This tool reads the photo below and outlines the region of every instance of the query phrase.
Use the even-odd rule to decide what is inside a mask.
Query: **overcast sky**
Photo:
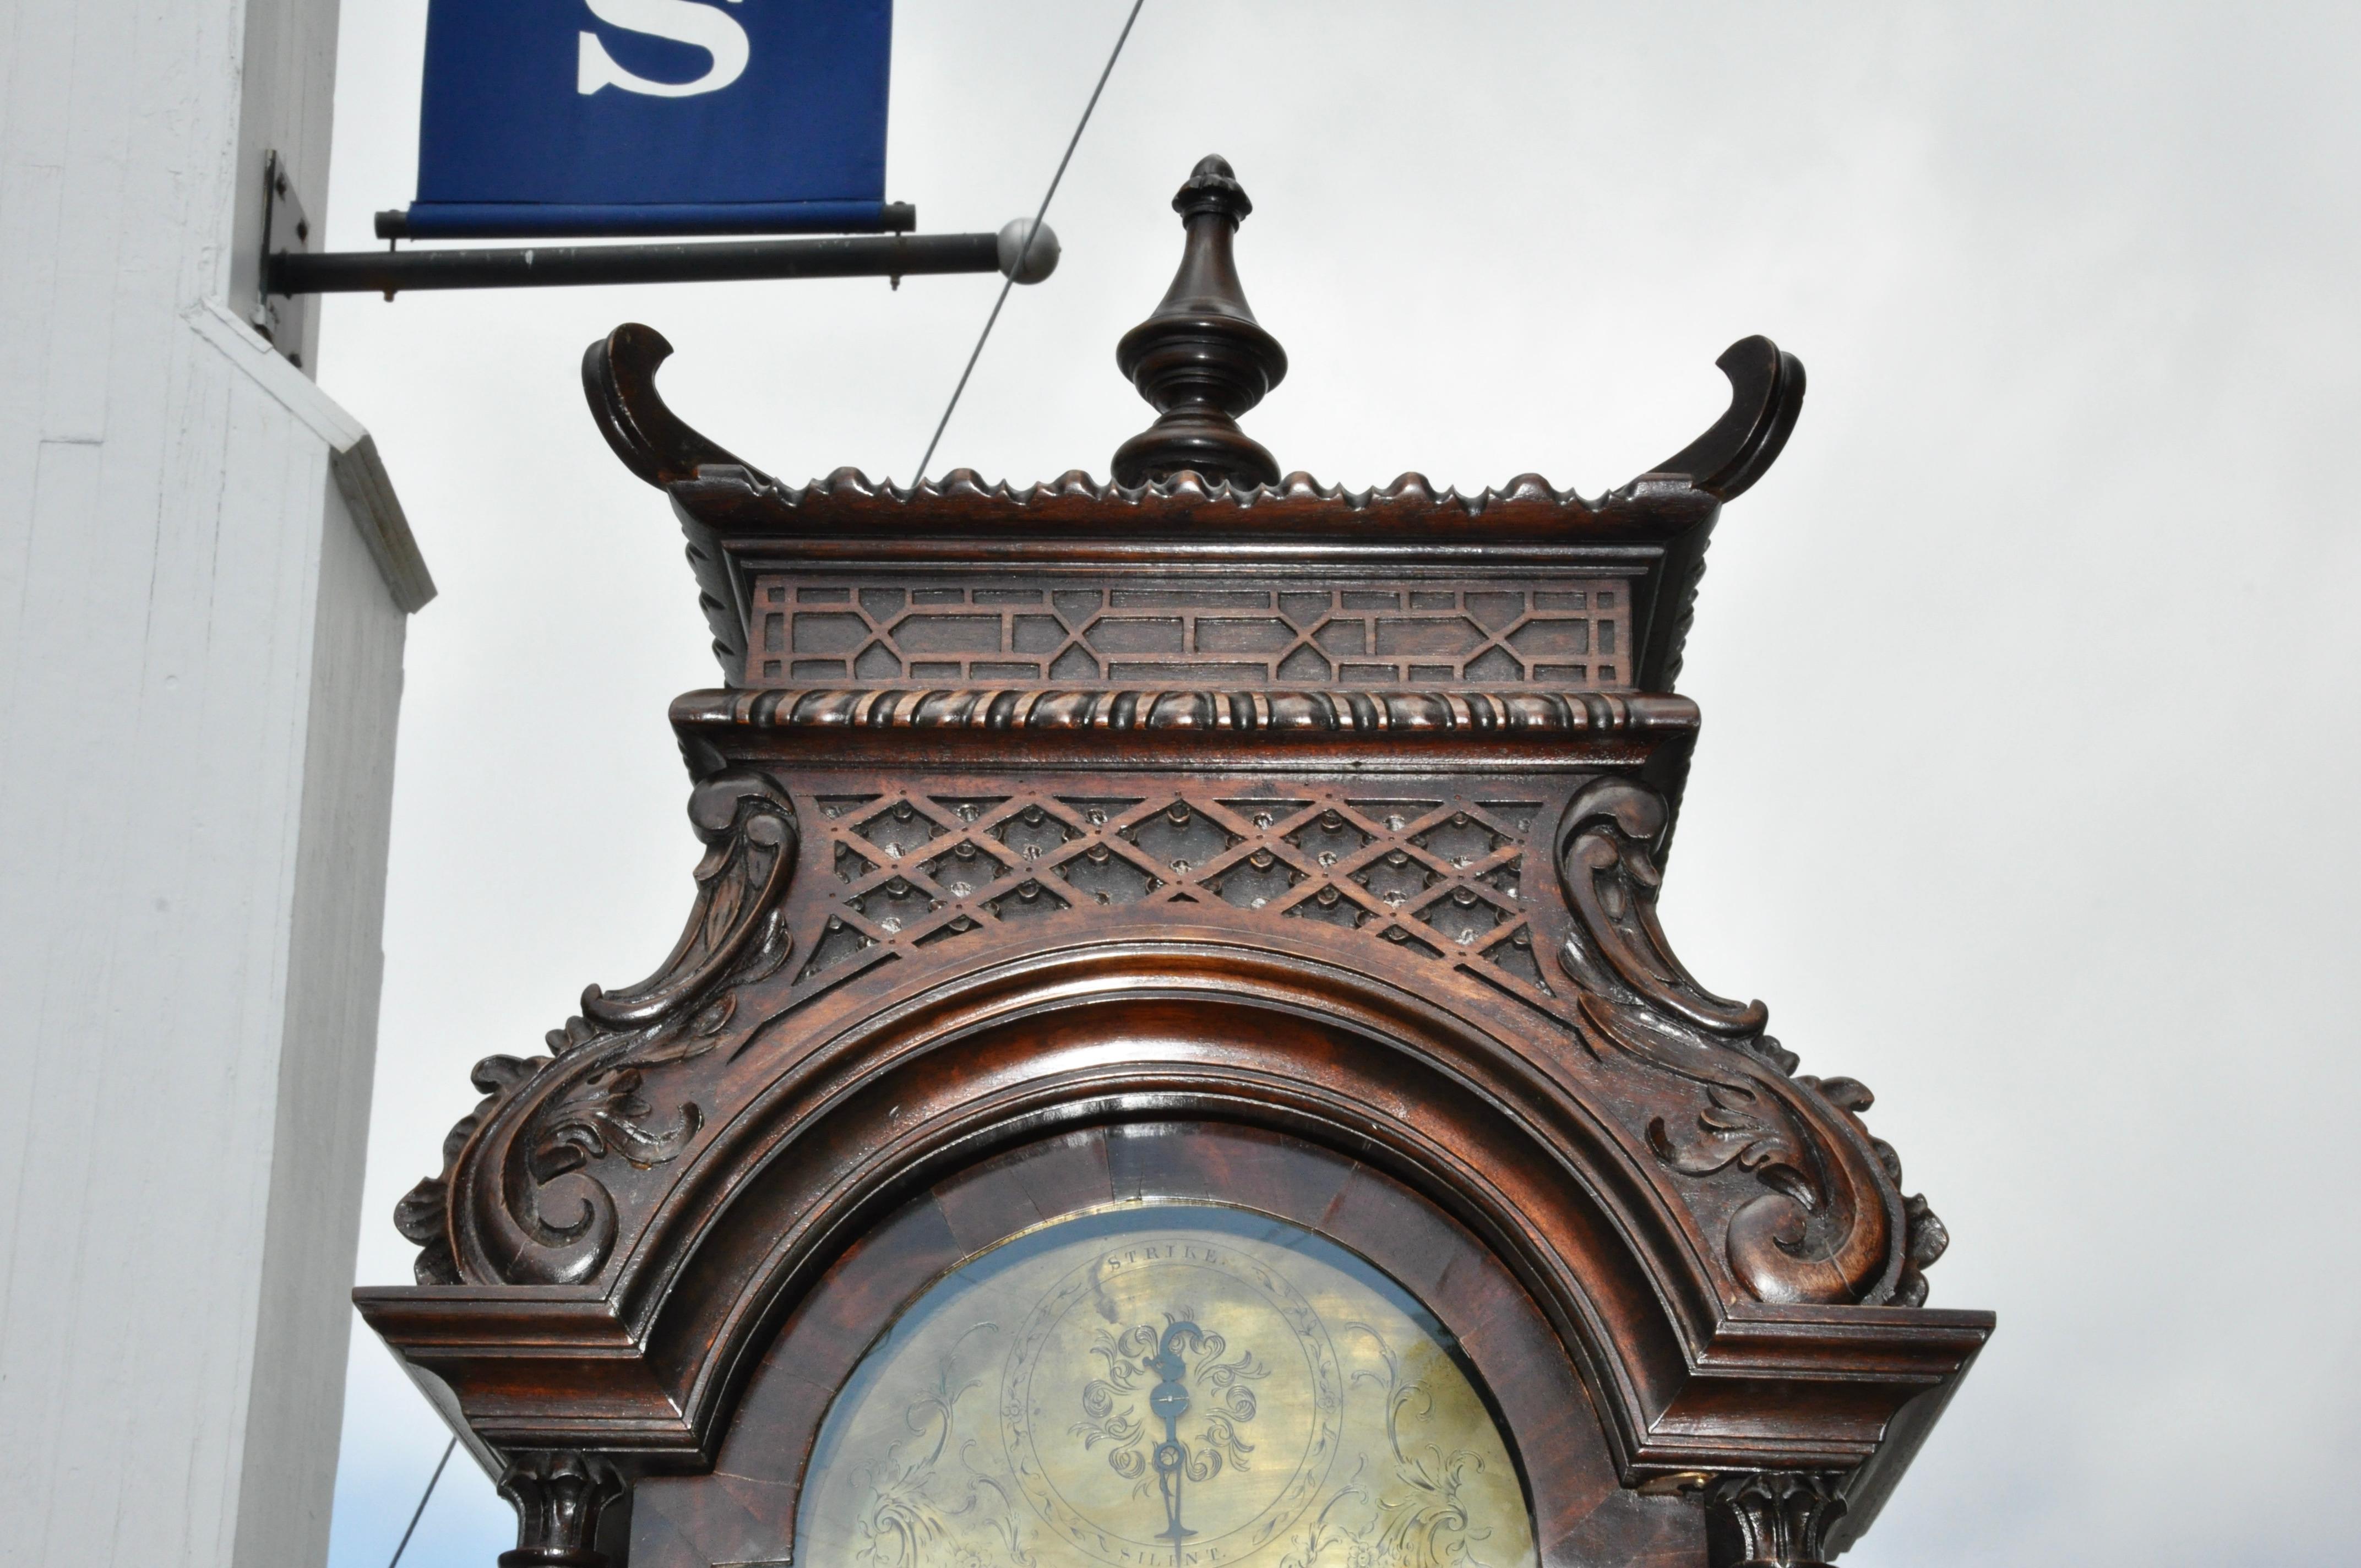
[[[1688,966],[1721,993],[1762,997],[1806,1071],[1861,1077],[1879,1094],[1871,1116],[1956,1238],[1932,1277],[1935,1303],[1997,1309],[2000,1332],[1852,1564],[2346,1565],[2361,1416],[2351,941],[2357,927],[2356,507],[2348,493],[2361,392],[2360,6],[1148,4],[1050,215],[1066,248],[1055,280],[1015,295],[936,461],[1020,483],[1106,460],[1150,415],[1113,367],[1113,344],[1162,293],[1180,236],[1168,197],[1202,153],[1226,154],[1257,204],[1238,243],[1247,292],[1293,369],[1246,426],[1289,467],[1360,487],[1412,469],[1473,489],[1530,469],[1595,494],[1685,445],[1727,400],[1713,358],[1735,337],[1766,332],[1809,366],[1810,400],[1780,466],[1723,517],[1682,683],[1706,717],[1664,913]],[[410,1277],[391,1205],[438,1157],[479,1056],[535,1051],[585,985],[642,977],[678,935],[696,856],[665,703],[718,678],[667,505],[618,466],[587,417],[576,370],[583,345],[624,319],[653,323],[676,345],[667,394],[707,433],[778,474],[910,476],[999,280],[959,278],[352,298],[326,304],[321,381],[375,432],[443,594],[412,624],[396,791],[382,1031],[359,1279]],[[898,5],[888,190],[936,231],[991,228],[1037,204],[1126,0]],[[424,0],[357,0],[346,7],[329,239],[367,247],[368,214],[412,196]],[[334,1549],[335,1568],[382,1564],[444,1441],[437,1422],[357,1323]],[[407,1561],[478,1568],[512,1541],[510,1511],[459,1459]]]

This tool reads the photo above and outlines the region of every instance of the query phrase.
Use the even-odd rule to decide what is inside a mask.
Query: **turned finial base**
[[[1187,236],[1180,268],[1159,309],[1125,335],[1117,346],[1117,366],[1161,416],[1150,429],[1128,440],[1116,452],[1112,469],[1117,484],[1134,486],[1159,482],[1188,469],[1209,482],[1244,487],[1277,483],[1281,473],[1271,453],[1239,430],[1236,418],[1256,405],[1287,373],[1287,356],[1279,342],[1253,318],[1235,271],[1232,240],[1252,204],[1225,161],[1215,155],[1202,159],[1172,202],[1183,219]]]

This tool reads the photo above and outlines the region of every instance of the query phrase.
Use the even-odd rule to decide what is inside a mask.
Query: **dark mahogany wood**
[[[589,349],[584,377],[595,417],[627,467],[666,492],[682,524],[724,684],[673,706],[702,857],[682,940],[647,981],[585,999],[543,1055],[489,1057],[474,1074],[482,1098],[397,1215],[420,1251],[416,1287],[358,1291],[362,1311],[507,1476],[524,1522],[519,1563],[686,1563],[711,1552],[784,1552],[807,1440],[859,1349],[924,1279],[1017,1230],[1103,1199],[1121,1150],[1173,1192],[1261,1202],[1383,1261],[1471,1344],[1532,1482],[1549,1563],[1815,1563],[1864,1530],[1993,1328],[1990,1314],[1923,1307],[1944,1229],[1868,1124],[1865,1087],[1802,1072],[1757,1003],[1714,994],[1679,963],[1655,910],[1699,715],[1674,688],[1705,550],[1722,502],[1761,478],[1795,425],[1803,368],[1760,337],[1725,353],[1731,409],[1659,472],[1592,499],[1529,477],[1467,497],[1411,477],[1366,491],[1284,477],[1235,421],[1279,379],[1285,358],[1246,312],[1228,248],[1246,199],[1228,166],[1208,159],[1181,192],[1187,255],[1168,302],[1126,340],[1125,364],[1163,414],[1104,486],[1080,474],[1016,490],[965,474],[901,489],[845,471],[797,489],[754,470],[678,419],[654,389],[664,339],[629,325]],[[1389,1225],[1443,1239],[1509,1315],[1477,1316],[1415,1258],[1387,1253]]]
[[[1213,155],[1202,160],[1172,202],[1188,233],[1182,261],[1166,297],[1151,315],[1126,334],[1117,345],[1117,366],[1160,414],[1151,428],[1122,444],[1111,467],[1117,484],[1135,485],[1161,481],[1186,470],[1231,485],[1277,483],[1281,472],[1268,450],[1239,429],[1235,421],[1284,378],[1288,364],[1281,345],[1253,318],[1233,259],[1233,236],[1253,206],[1225,159]]]

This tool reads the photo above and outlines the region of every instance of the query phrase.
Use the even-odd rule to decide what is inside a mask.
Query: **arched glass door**
[[[1537,1563],[1527,1497],[1509,1443],[1446,1333],[1413,1298],[1371,1265],[1331,1241],[1286,1222],[1208,1203],[1160,1203],[1102,1211],[1046,1225],[972,1257],[918,1297],[868,1354],[830,1409],[805,1479],[794,1562],[843,1568],[1521,1568]]]

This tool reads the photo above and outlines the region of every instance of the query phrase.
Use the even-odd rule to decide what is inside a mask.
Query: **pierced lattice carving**
[[[1592,577],[1509,585],[1477,582],[1344,587],[1313,583],[1100,583],[1060,577],[995,577],[962,584],[765,576],[755,578],[752,635],[742,678],[752,687],[823,684],[856,689],[916,682],[1007,686],[1053,683],[1067,689],[1183,683],[1259,689],[1288,685],[1361,690],[1397,687],[1544,685],[1557,690],[1626,690],[1631,685],[1631,586],[1621,578]]]
[[[1347,791],[1307,791],[1288,799],[1261,799],[1213,780],[1175,790],[1168,783],[1115,798],[1025,790],[987,798],[910,793],[817,799],[813,817],[836,883],[807,914],[798,988],[820,989],[897,953],[974,938],[997,927],[1143,904],[1193,905],[1193,918],[1311,921],[1445,961],[1481,959],[1544,992],[1519,878],[1536,803],[1390,797]]]

